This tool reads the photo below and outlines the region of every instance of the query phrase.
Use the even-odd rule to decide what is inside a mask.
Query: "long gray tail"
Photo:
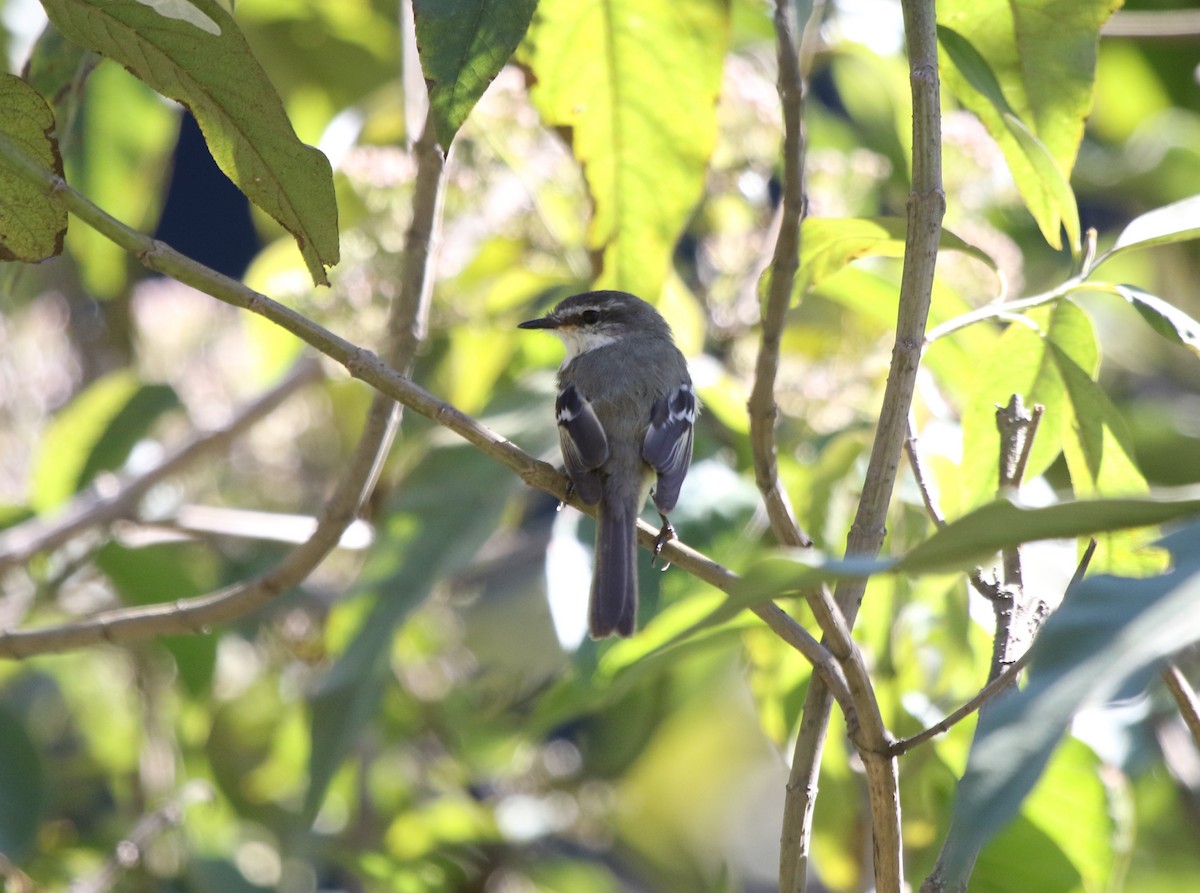
[[[636,556],[636,512],[628,506],[610,503],[607,498],[602,498],[598,506],[594,572],[590,597],[589,618],[590,636],[595,639],[603,638],[614,634],[629,638],[635,631],[638,599]]]

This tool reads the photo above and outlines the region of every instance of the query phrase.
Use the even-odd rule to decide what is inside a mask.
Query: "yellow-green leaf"
[[[600,0],[583,4],[573,0],[541,0],[529,32],[526,59],[535,79],[531,97],[547,123],[568,133],[574,153],[582,165],[595,209],[586,240],[601,259],[600,285],[632,291],[652,300],[657,297],[666,278],[675,244],[703,190],[706,168],[716,137],[716,104],[729,37],[728,4],[723,0]]]
[[[856,218],[809,218],[803,220],[801,232],[800,266],[797,278],[797,287],[799,291],[818,284],[856,259],[869,256],[903,257],[908,221],[900,217]],[[942,229],[939,243],[940,249],[961,251],[995,269],[995,263],[986,253],[964,241],[950,231]]]
[[[0,260],[38,262],[60,253],[67,225],[66,209],[45,194],[43,190],[0,164]],[[24,154],[61,177],[63,171],[57,143],[53,135],[55,124],[53,115],[40,94],[22,80],[12,75],[0,73],[0,137]]]
[[[953,30],[985,60],[1009,109],[1047,151],[1064,181],[1069,179],[1083,134],[1084,121],[1091,109],[1099,30],[1119,4],[1119,0],[1076,0],[1051,3],[1044,0],[942,0],[938,4],[938,24]],[[943,81],[965,107],[977,114],[1001,147],[1021,193],[1049,244],[1060,248],[1059,229],[1063,211],[1060,200],[1045,187],[1046,170],[1039,171],[1003,117],[1004,111],[959,69],[956,65],[943,65]]]
[[[232,16],[213,0],[172,0],[155,4],[136,0],[46,0],[43,4],[52,22],[71,40],[119,62],[156,90],[188,107],[197,119],[216,164],[257,205],[293,234],[314,282],[327,285],[325,268],[337,263],[339,256],[337,213],[330,163],[321,152],[299,141],[275,91]]]

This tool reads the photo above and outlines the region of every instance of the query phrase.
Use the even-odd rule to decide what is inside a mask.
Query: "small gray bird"
[[[654,476],[653,500],[663,522],[654,554],[675,534],[666,516],[674,507],[691,459],[697,402],[683,354],[675,346],[669,326],[651,305],[633,295],[617,291],[595,291],[569,297],[557,305],[549,315],[519,324],[522,329],[547,329],[562,339],[567,351],[558,376],[556,415],[566,470],[579,497],[588,505],[598,504],[594,570],[589,609],[590,636],[633,635],[637,616],[636,522]]]

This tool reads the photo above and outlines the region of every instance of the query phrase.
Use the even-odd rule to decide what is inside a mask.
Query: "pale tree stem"
[[[941,138],[935,7],[933,0],[905,0],[902,4],[908,50],[913,108],[913,160],[912,185],[907,208],[908,224],[895,341],[880,417],[856,516],[847,541],[847,555],[876,555],[884,540],[886,516],[898,469],[924,336],[945,202],[941,179]],[[784,893],[802,893],[806,885],[813,804],[832,702],[823,685],[815,678],[808,690],[794,752],[785,805],[785,834],[796,838],[794,864],[782,866],[780,890]],[[849,581],[837,586],[836,600],[848,624],[854,625],[866,581]],[[896,852],[875,851],[877,860],[885,857],[891,866],[900,864],[899,837],[896,833]],[[878,835],[880,816],[873,816]],[[888,762],[894,777],[894,760]]]

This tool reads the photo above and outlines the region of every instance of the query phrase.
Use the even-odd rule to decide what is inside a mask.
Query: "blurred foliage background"
[[[306,583],[238,622],[199,634],[0,664],[0,844],[10,888],[57,889],[99,873],[149,816],[143,860],[119,881],[127,890],[676,891],[773,890],[788,748],[809,678],[809,665],[749,616],[651,661],[638,659],[715,603],[715,594],[683,573],[642,571],[642,633],[632,641],[598,644],[582,639],[590,525],[435,426],[408,414],[369,516],[371,535],[346,543]],[[399,13],[383,0],[240,0],[235,14],[303,140],[323,148],[336,170],[343,258],[328,290],[311,287],[295,245],[216,173],[190,120],[111,61],[96,65],[59,125],[69,181],[104,209],[368,347],[376,347],[396,281],[412,191]],[[228,419],[294,369],[303,352],[292,336],[166,279],[151,276],[116,247],[74,222],[62,259],[0,271],[0,525],[52,514]],[[556,462],[552,379],[561,348],[514,326],[591,281],[598,264],[590,195],[562,128],[561,59],[550,58],[571,3],[543,0],[529,37],[465,124],[450,154],[431,323],[413,378],[534,454]],[[634,264],[688,354],[705,410],[676,523],[685,541],[736,571],[769,546],[750,468],[745,402],[757,347],[758,285],[777,197],[781,126],[769,8],[756,0],[735,0],[693,37],[714,59],[717,133],[704,183],[662,182],[686,224],[661,271]],[[276,562],[321,503],[358,438],[370,392],[330,366],[229,446],[152,490],[136,516],[3,572],[0,626],[30,625],[209,592]],[[1200,877],[1200,761],[1165,695],[1153,688],[1114,709],[1085,714],[1016,822],[983,853],[972,891],[1179,891]],[[888,363],[901,261],[877,257],[820,280],[789,315],[779,387],[780,470],[804,527],[824,550],[839,553],[854,509]],[[829,9],[807,109],[809,198],[812,217],[902,216],[908,191],[909,112],[898,3],[845,0]],[[1198,43],[1107,38],[1100,45],[1095,100],[1073,177],[1082,219],[1105,247],[1135,215],[1200,192]],[[873,580],[857,627],[889,729],[911,735],[970,697],[987,677],[990,610],[957,576]],[[1127,425],[1141,473],[1150,484],[1200,483],[1200,365],[1191,351],[1165,343],[1118,297],[1080,302],[1104,352],[1099,380]],[[1012,298],[1050,289],[1072,273],[1071,257],[1046,245],[983,125],[948,99],[944,112],[946,227],[992,257]],[[965,328],[931,347],[914,410],[946,514],[957,517],[982,498],[962,453],[962,418],[1003,344],[999,325]],[[825,890],[860,890],[869,884],[870,835],[862,782],[835,713],[815,827],[814,872]],[[914,878],[927,872],[940,844],[973,729],[968,721],[901,762],[906,849]],[[1200,316],[1200,253],[1189,242],[1121,256],[1114,274]],[[943,322],[998,295],[997,273],[969,256],[948,251],[940,260],[931,323]],[[2,0],[0,18],[9,71],[21,70],[45,21],[35,1]],[[931,529],[913,481],[902,476],[885,550],[896,554]],[[1073,545],[1031,552],[1026,577],[1055,599],[1075,568]],[[614,186],[634,204],[653,196],[656,147],[645,147],[649,180]],[[1032,488],[1064,488],[1069,473],[1060,455]]]

